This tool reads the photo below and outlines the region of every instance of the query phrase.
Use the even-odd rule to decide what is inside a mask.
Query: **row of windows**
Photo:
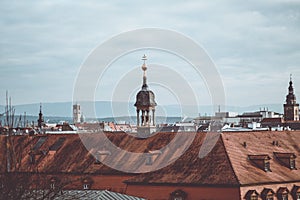
[[[274,152],[273,154],[276,159],[281,165],[286,167],[292,170],[296,170],[296,163],[295,158],[296,160],[296,155],[292,153],[284,153]],[[271,168],[270,163],[271,157],[266,154],[262,154],[264,155],[248,155],[248,159],[256,166],[261,169],[267,172],[271,172]]]
[[[275,200],[275,198],[278,200],[288,200],[290,195],[290,198],[291,196],[293,200],[300,200],[300,186],[297,186],[295,184],[290,192],[286,187],[280,187],[276,193],[271,189],[269,188],[264,188],[264,189],[260,194],[255,190],[249,190],[246,194],[244,198],[246,200],[258,200],[259,198],[263,200]]]
[[[55,177],[52,177],[50,180],[50,189],[52,190],[59,189],[61,185],[61,183],[59,179]],[[90,178],[86,178],[81,181],[82,183],[82,189],[87,190],[88,188],[89,190],[92,183],[92,180]]]

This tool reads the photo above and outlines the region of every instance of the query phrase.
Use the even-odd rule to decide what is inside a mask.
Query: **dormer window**
[[[51,190],[55,190],[55,183],[50,183],[50,188]]]
[[[146,165],[152,165],[155,161],[162,153],[160,150],[156,150],[152,151],[149,151],[149,153],[145,155],[147,156],[146,159]]]
[[[268,188],[264,188],[264,189],[261,194],[261,196],[262,200],[274,200],[274,194],[275,194],[273,190]]]
[[[290,159],[290,169],[296,169],[295,160],[296,159]]]
[[[296,170],[297,169],[296,166],[295,158],[296,160],[296,155],[292,153],[286,153],[274,152],[274,155],[276,159],[277,159],[280,164],[292,170]]]
[[[293,196],[293,199],[298,200],[300,200],[300,186],[298,186],[294,185],[291,191],[291,195]]]
[[[29,155],[29,160],[30,164],[35,164],[35,155],[32,151]]]
[[[86,190],[90,189],[93,182],[93,181],[90,177],[86,177],[82,179],[83,189]]]
[[[271,171],[270,168],[270,161],[265,159],[264,162],[264,169],[266,172],[270,172]]]
[[[83,184],[83,189],[85,190],[89,189],[89,185],[87,184]]]
[[[95,164],[99,164],[104,161],[105,158],[106,160],[106,157],[111,155],[111,152],[110,151],[102,150],[101,151],[97,151],[94,155],[95,159]]]
[[[52,177],[49,182],[50,182],[50,188],[51,190],[55,190],[57,187],[58,182],[59,182],[57,178],[56,177]]]
[[[285,187],[280,187],[277,192],[277,199],[280,200],[288,200],[288,198],[289,190]]]
[[[251,162],[253,164],[257,167],[265,171],[266,172],[271,172],[270,165],[270,160],[271,158],[267,155],[248,155],[248,158]]]
[[[181,190],[176,190],[170,194],[170,200],[186,200],[187,194],[187,193]]]
[[[259,194],[255,191],[257,190],[250,190],[246,193],[245,198],[247,200],[258,200],[258,198]]]

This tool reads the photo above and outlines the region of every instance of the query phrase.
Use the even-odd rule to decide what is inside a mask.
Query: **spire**
[[[291,73],[290,75],[290,79],[289,86],[288,91],[289,89],[289,94],[293,94],[294,93],[293,88],[292,75]]]
[[[288,90],[288,95],[286,97],[286,103],[290,105],[296,104],[296,98],[294,92],[293,84],[292,79],[292,74],[290,74],[290,80]]]
[[[147,68],[146,63],[147,58],[145,54],[144,55],[142,58],[143,62],[144,61],[142,66],[143,74],[143,83],[142,88],[143,90],[147,90],[148,88],[147,81],[146,72]]]
[[[39,117],[37,121],[38,121],[38,127],[41,128],[42,128],[43,123],[44,121],[42,111],[42,103],[40,103],[40,108]]]
[[[42,103],[40,103],[40,110],[39,115],[42,115]]]

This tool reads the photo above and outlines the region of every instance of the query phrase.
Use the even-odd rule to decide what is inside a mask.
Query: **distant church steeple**
[[[290,80],[288,89],[288,93],[286,96],[286,102],[284,105],[284,120],[289,121],[298,121],[299,119],[299,105],[296,101],[296,97],[295,97],[293,85],[292,78],[292,73],[290,76]]]
[[[133,105],[136,107],[137,115],[137,124],[138,128],[139,126],[144,127],[155,126],[155,106],[157,105],[155,101],[155,97],[154,93],[150,90],[148,89],[146,73],[147,68],[146,63],[147,58],[145,54],[142,58],[143,62],[144,61],[142,66],[143,74],[143,81],[141,90],[140,90],[136,96],[136,103]],[[151,114],[151,110],[152,112],[152,117]],[[141,115],[140,117],[140,113],[141,111]]]
[[[38,127],[41,128],[42,128],[44,121],[43,115],[42,112],[42,105],[40,102],[40,108],[39,117],[37,121],[38,123]]]

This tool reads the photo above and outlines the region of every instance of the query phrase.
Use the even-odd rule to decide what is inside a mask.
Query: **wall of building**
[[[127,194],[131,195],[145,198],[151,200],[164,200],[169,199],[171,193],[178,189],[183,191],[187,193],[187,199],[185,200],[208,200],[206,199],[213,200],[238,200],[240,196],[240,193],[239,188],[225,188],[217,187],[187,186],[161,186],[139,185],[128,185],[126,192]]]

